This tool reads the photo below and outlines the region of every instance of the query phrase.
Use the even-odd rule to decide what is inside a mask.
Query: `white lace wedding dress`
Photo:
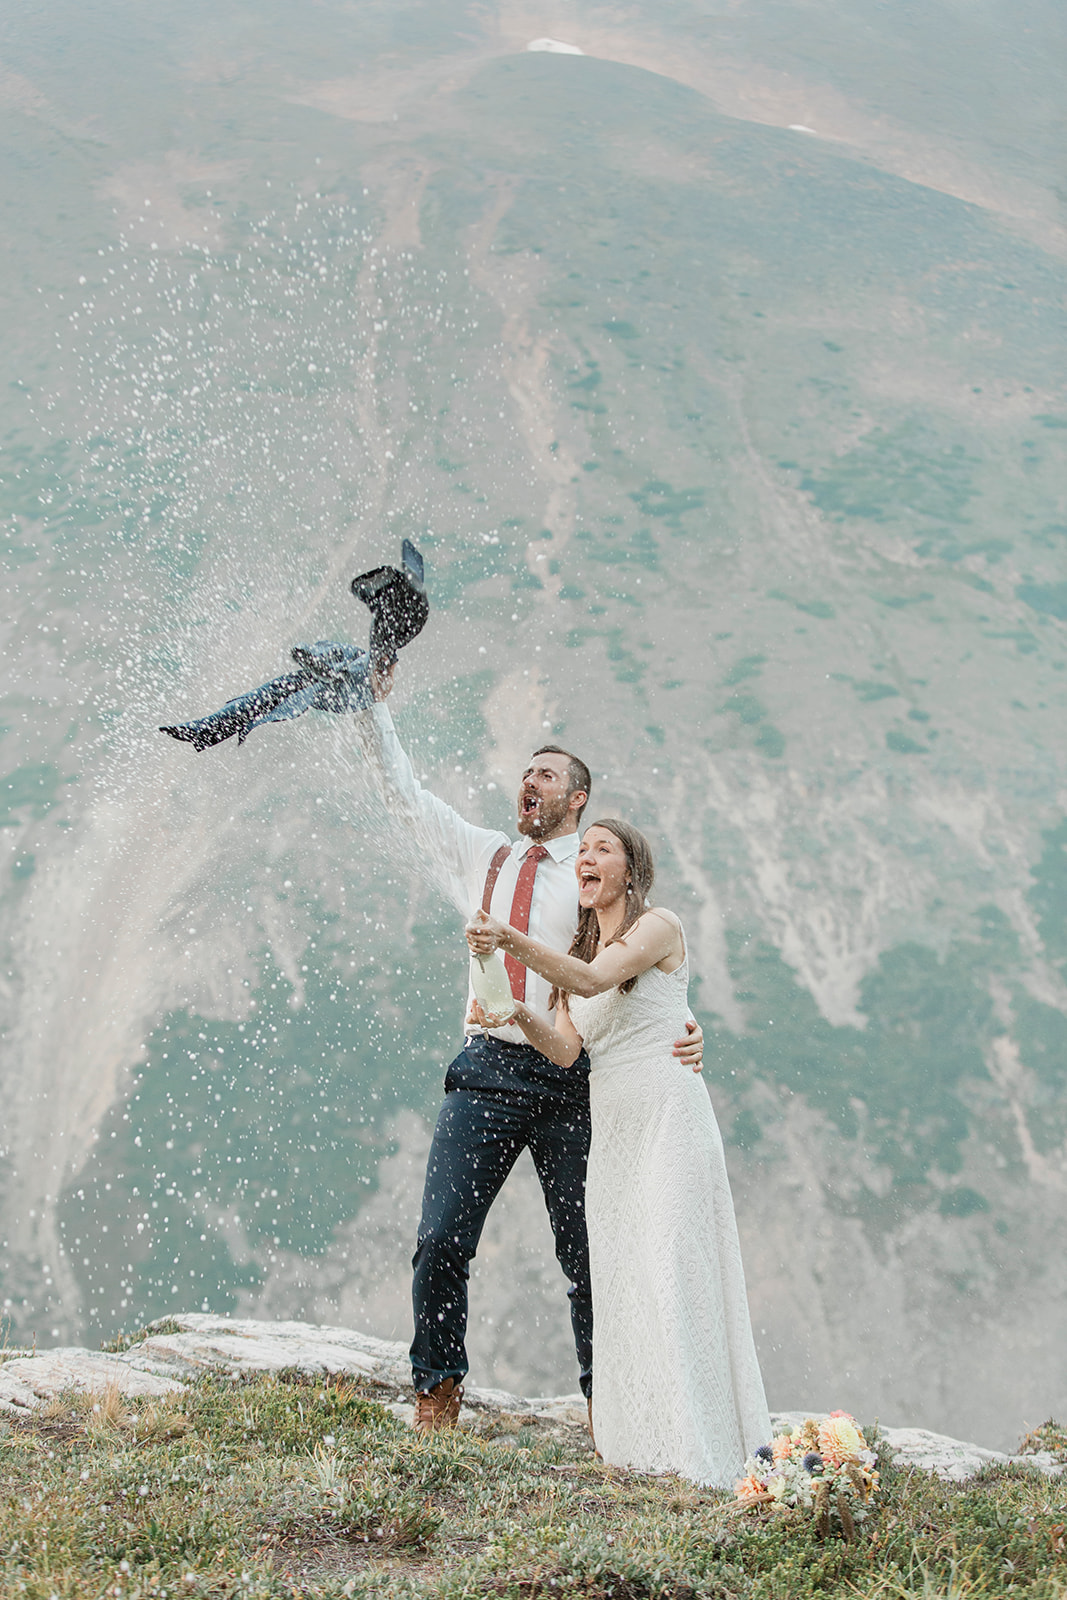
[[[590,998],[571,997],[571,1015],[591,1057],[592,1136],[586,1191],[594,1318],[593,1424],[597,1447],[607,1462],[644,1471],[677,1473],[699,1484],[732,1487],[748,1455],[772,1436],[751,1328],[740,1250],[721,1139],[704,1080],[671,1054],[673,1042],[686,1031],[688,962],[671,974],[651,968],[625,996],[615,990]]]

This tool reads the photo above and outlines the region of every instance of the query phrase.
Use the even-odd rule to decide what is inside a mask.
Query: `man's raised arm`
[[[453,899],[465,916],[479,899],[488,864],[496,848],[511,841],[500,831],[479,827],[467,821],[449,804],[422,787],[399,740],[385,700],[393,685],[393,669],[372,676],[375,705],[354,719],[361,747],[390,815],[412,836],[424,864],[439,878],[444,880]]]

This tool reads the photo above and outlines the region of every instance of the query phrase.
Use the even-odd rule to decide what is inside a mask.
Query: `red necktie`
[[[540,861],[549,854],[545,846],[535,845],[528,850],[519,872],[515,888],[509,922],[519,932],[526,933],[528,928],[535,874]],[[524,1001],[527,969],[512,956],[505,952],[504,957],[513,995],[517,1001]]]

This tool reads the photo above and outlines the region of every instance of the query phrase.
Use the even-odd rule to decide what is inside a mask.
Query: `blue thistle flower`
[[[773,1461],[773,1452],[772,1448],[769,1444],[765,1444],[756,1449],[755,1454],[755,1459],[769,1463]]]
[[[810,1474],[814,1474],[817,1469],[821,1470],[824,1464],[822,1455],[817,1452],[811,1451],[804,1455],[802,1462],[803,1469]]]

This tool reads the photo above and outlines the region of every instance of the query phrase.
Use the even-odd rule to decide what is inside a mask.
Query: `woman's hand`
[[[506,924],[479,909],[472,916],[465,929],[468,945],[472,953],[477,956],[485,956],[491,954],[501,946],[506,932]]]

